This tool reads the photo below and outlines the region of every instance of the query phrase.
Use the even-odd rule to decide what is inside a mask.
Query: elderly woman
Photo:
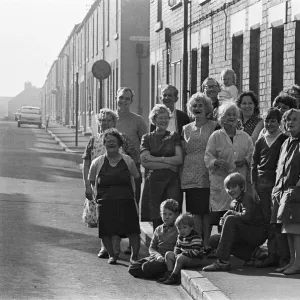
[[[186,192],[186,210],[194,215],[195,229],[199,235],[203,237],[204,245],[204,250],[209,251],[209,238],[210,234],[209,219],[209,202],[210,188],[208,171],[204,162],[204,155],[208,139],[214,131],[217,124],[215,121],[207,119],[212,114],[213,108],[211,99],[202,93],[195,93],[190,99],[187,104],[188,113],[196,120],[188,124],[183,127],[182,136],[182,147],[184,158],[183,166],[181,176],[181,188]]]
[[[260,112],[258,99],[254,92],[250,91],[242,93],[237,100],[237,104],[240,109],[241,113],[241,124],[237,128],[242,129],[252,138],[254,144],[258,138],[260,133],[264,126],[263,121],[259,116]]]
[[[290,253],[290,262],[284,267],[276,269],[277,272],[282,272],[286,275],[296,274],[300,273],[300,200],[299,196],[300,192],[300,111],[295,109],[291,109],[283,114],[283,122],[285,130],[289,133],[289,137],[282,145],[277,168],[275,185],[272,192],[274,207],[272,214],[272,219],[277,221],[277,223],[282,223],[282,232],[287,234]]]
[[[83,178],[85,186],[85,193],[87,199],[93,199],[93,192],[91,188],[90,184],[88,180],[88,174],[92,161],[99,156],[104,154],[107,151],[103,143],[103,134],[105,130],[115,127],[117,120],[117,116],[115,112],[106,108],[102,108],[96,118],[99,125],[99,133],[96,134],[96,136],[92,137],[89,141],[82,157],[83,159]],[[137,158],[137,153],[135,149],[133,144],[127,135],[121,134],[123,140],[123,144],[121,148],[122,152],[128,155],[133,159]],[[120,237],[114,237],[115,252],[120,252]],[[109,256],[105,248],[103,246],[98,254],[98,258],[105,258]]]
[[[219,104],[218,95],[221,89],[220,85],[218,81],[212,77],[207,77],[203,82],[201,86],[201,91],[208,97],[212,100],[213,110],[213,112],[210,117],[214,119],[215,121],[217,118],[217,116]]]
[[[226,192],[224,186],[224,180],[228,174],[235,172],[242,174],[244,178],[249,180],[251,163],[253,150],[254,149],[251,137],[246,133],[236,128],[240,112],[235,102],[227,101],[219,107],[218,116],[218,121],[221,127],[221,129],[215,131],[209,138],[206,149],[204,158],[205,164],[209,171],[210,185],[210,204],[212,212],[210,213],[211,217],[210,219],[211,225],[218,225],[220,219],[229,207],[230,203],[230,197]]]
[[[182,162],[182,152],[180,138],[177,132],[171,132],[167,130],[169,123],[171,111],[164,105],[162,104],[156,104],[150,113],[149,118],[150,122],[156,126],[155,130],[144,135],[142,139],[140,151],[141,151],[141,162],[145,169],[147,169],[146,174],[145,184],[142,197],[141,214],[141,221],[152,221],[154,229],[162,223],[160,215],[160,204],[166,199],[171,198],[179,202],[181,198],[180,191],[180,184],[179,180],[178,167]]]
[[[135,194],[134,178],[139,178],[139,173],[134,162],[129,156],[120,153],[119,149],[123,144],[123,140],[121,135],[116,129],[112,128],[105,131],[103,135],[103,143],[106,149],[106,153],[93,160],[89,172],[88,179],[93,187],[96,195],[97,208],[98,212],[98,226],[99,238],[101,238],[109,254],[108,264],[116,264],[117,260],[117,255],[114,251],[112,243],[112,236],[128,236],[131,244],[132,250],[130,261],[132,263],[137,260],[140,244],[139,234],[140,234],[139,220],[134,192]]]

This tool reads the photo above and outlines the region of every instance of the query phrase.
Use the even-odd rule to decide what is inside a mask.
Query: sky
[[[29,81],[36,87],[42,87],[52,64],[57,57],[64,44],[71,32],[75,24],[81,23],[90,6],[95,1],[91,0],[0,0],[0,96],[8,96],[13,97],[24,90],[24,82]]]

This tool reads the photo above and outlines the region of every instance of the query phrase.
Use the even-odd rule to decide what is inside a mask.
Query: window
[[[174,8],[173,9],[182,5],[182,0],[168,0],[168,5],[172,7],[170,8]]]
[[[271,88],[271,100],[273,103],[273,101],[278,94],[282,91],[283,87],[283,64],[284,44],[284,26],[280,27],[272,28],[272,65]]]
[[[97,10],[96,21],[96,55],[98,54],[99,48],[99,17],[98,12]]]
[[[176,109],[180,109],[180,110],[184,107],[182,106],[181,89],[181,84],[182,86],[181,79],[181,61],[176,61],[178,62],[173,62],[171,65],[171,84],[175,86],[178,90],[178,100],[176,103]]]
[[[95,21],[93,16],[92,29],[92,57],[94,57],[95,43]]]
[[[300,22],[298,22],[300,21],[296,22],[295,40],[295,82],[296,84],[300,85]]]
[[[201,49],[201,83],[209,76],[209,46],[202,46]]]
[[[250,90],[254,91],[258,96],[259,94],[259,73],[260,53],[260,28],[253,30],[250,31],[250,49],[249,70],[249,86]]]
[[[234,36],[232,39],[232,68],[234,71],[236,75],[236,86],[239,91],[242,91],[242,87],[243,67],[243,35],[239,35],[241,36]]]
[[[197,49],[192,49],[191,53],[190,62],[191,81],[190,86],[190,95],[192,95],[197,92],[197,56],[198,52]]]

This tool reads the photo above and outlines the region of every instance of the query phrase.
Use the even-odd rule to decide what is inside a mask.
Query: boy
[[[159,278],[159,281],[165,284],[172,284],[177,283],[179,274],[182,268],[186,268],[193,267],[197,267],[201,265],[203,254],[203,242],[201,238],[193,228],[194,226],[194,220],[192,214],[186,213],[181,215],[176,219],[175,223],[178,233],[177,241],[173,251],[166,252],[165,259],[167,266],[167,271],[163,277]]]
[[[245,260],[247,264],[251,260],[252,254],[256,247],[260,246],[265,242],[267,235],[266,227],[267,225],[261,210],[260,204],[257,204],[253,202],[252,196],[245,194],[245,180],[240,173],[232,173],[225,178],[224,183],[225,188],[232,200],[230,207],[231,209],[227,211],[221,219],[220,225],[223,225],[221,235],[218,235],[219,239],[216,254],[217,259],[214,263],[203,268],[202,271],[226,271],[230,269],[230,255],[232,254],[241,259]],[[211,239],[216,239],[216,237],[212,235]]]
[[[255,202],[261,202],[262,210],[265,220],[269,223],[271,219],[272,197],[272,190],[275,184],[276,174],[276,169],[282,144],[288,138],[279,128],[282,116],[280,110],[273,107],[268,110],[264,120],[264,127],[265,131],[257,141],[255,145],[251,170],[251,175],[252,193]],[[279,261],[279,256],[283,262],[281,264],[288,262],[289,256],[289,250],[287,241],[284,241],[285,237],[280,233],[280,224],[271,224],[268,231],[268,257],[256,266],[261,268],[276,265]],[[281,253],[277,253],[279,249]]]
[[[160,207],[160,211],[161,217],[163,221],[163,225],[158,226],[155,230],[150,244],[149,251],[150,256],[139,260],[130,266],[128,270],[131,275],[138,278],[155,278],[162,275],[167,270],[164,258],[165,252],[173,250],[176,243],[177,237],[177,231],[174,225],[175,221],[178,216],[179,212],[179,207],[178,202],[172,199],[167,199],[161,203]]]

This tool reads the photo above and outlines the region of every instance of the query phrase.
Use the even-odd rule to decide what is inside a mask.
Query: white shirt
[[[176,113],[175,108],[171,114],[168,127],[167,126],[167,130],[171,132],[173,131],[177,132],[176,119]]]

